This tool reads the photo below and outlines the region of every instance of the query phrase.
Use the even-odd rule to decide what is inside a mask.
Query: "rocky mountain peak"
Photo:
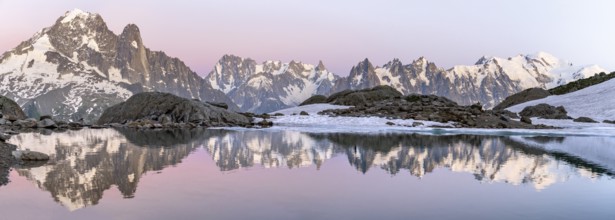
[[[319,60],[319,62],[316,68],[317,71],[325,71],[326,69],[325,65],[323,64],[322,60]]]

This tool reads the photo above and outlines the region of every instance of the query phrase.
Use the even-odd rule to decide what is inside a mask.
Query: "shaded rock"
[[[2,118],[4,118],[9,121],[22,120],[26,118],[26,115],[18,104],[14,101],[4,96],[0,96],[0,113],[2,113]]]
[[[333,94],[327,98],[326,102],[329,103],[339,105],[346,105],[355,106],[362,105],[373,102],[396,98],[400,98],[403,94],[390,86],[377,86],[371,89],[357,90],[358,91],[347,90]]]
[[[386,125],[392,126],[396,124],[390,121],[389,121],[385,123],[387,124]]]
[[[0,118],[0,126],[5,125],[11,125],[9,123],[11,122],[3,118]]]
[[[39,125],[38,124],[37,120],[32,118],[27,118],[29,119],[22,120],[18,120],[13,123],[14,126],[18,126],[22,128],[35,128]]]
[[[603,123],[615,124],[615,120],[604,120]]]
[[[9,139],[10,139],[11,136],[3,132],[1,133],[0,134],[0,140],[1,142],[5,142]]]
[[[47,128],[51,129],[59,127],[58,126],[54,121],[49,118],[45,118],[37,123],[37,127],[40,128]]]
[[[412,125],[414,127],[422,126],[425,124],[421,122],[413,122]]]
[[[519,115],[529,117],[537,117],[547,119],[573,119],[567,115],[567,112],[563,106],[555,107],[544,103],[533,106],[529,106],[524,108],[519,114]]]
[[[574,122],[589,123],[598,123],[598,122],[588,117],[580,117],[578,118],[573,120]]]
[[[302,111],[298,114],[301,115],[306,116],[310,114],[305,111]]]
[[[323,95],[315,95],[311,97],[299,104],[299,106],[314,104],[328,103],[327,102],[327,97]]]
[[[12,153],[14,157],[20,160],[27,161],[44,161],[49,160],[49,156],[43,153],[39,152],[26,150],[25,151],[15,150],[17,151],[13,151]]]
[[[530,117],[524,116],[522,117],[521,117],[520,121],[527,124],[532,124],[532,119],[531,121]]]
[[[273,127],[271,126],[273,126],[273,122],[271,121],[265,120],[263,120],[259,122],[256,124],[263,128]]]
[[[282,113],[276,113],[272,116],[277,116],[275,117],[280,116],[284,116],[284,114]]]
[[[155,117],[160,119],[160,116],[165,115],[169,117],[173,123],[190,123],[198,125],[219,126],[246,126],[250,125],[250,121],[248,117],[219,107],[197,101],[179,97],[173,94],[157,92],[147,92],[134,95],[126,101],[106,109],[96,124],[122,123]]]
[[[512,106],[530,101],[544,98],[552,94],[548,91],[541,88],[530,88],[510,96],[509,96],[505,99],[499,104],[494,107],[493,110],[502,110]]]
[[[229,107],[227,103],[221,102],[206,102],[206,103],[216,107],[222,108],[224,109],[228,109]]]
[[[47,119],[51,119],[53,118],[49,115],[42,115],[44,116],[40,116],[39,119],[41,121]]]

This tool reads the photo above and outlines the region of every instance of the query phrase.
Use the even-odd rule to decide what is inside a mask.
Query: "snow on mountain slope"
[[[288,107],[297,105],[313,95],[318,94],[328,94],[334,82],[338,77],[326,69],[322,62],[316,66],[299,62],[293,61],[289,63],[283,63],[280,61],[268,61],[258,64],[253,60],[230,55],[226,55],[221,58],[207,78],[208,82],[216,89],[225,93],[239,106],[242,111],[247,111],[259,113],[269,112]]]
[[[508,110],[515,112],[520,112],[526,107],[544,103],[555,106],[563,106],[568,111],[568,115],[574,118],[580,117],[582,116],[591,118],[597,121],[610,120],[615,120],[615,100],[611,99],[615,96],[615,79],[610,80],[596,85],[594,85],[578,91],[562,95],[554,95],[541,99],[531,101],[510,107]]]
[[[100,15],[75,9],[61,17],[50,27],[42,29],[30,39],[23,42],[13,49],[0,56],[0,94],[13,99],[22,106],[29,116],[50,115],[57,119],[69,121],[83,118],[90,122],[96,120],[105,108],[125,100],[136,92],[153,90],[172,93],[183,97],[227,103],[233,108],[233,103],[222,93],[214,89],[204,80],[191,70],[179,59],[170,57],[162,52],[151,51],[143,45],[139,29],[135,24],[128,24],[121,34],[117,35],[110,31]]]

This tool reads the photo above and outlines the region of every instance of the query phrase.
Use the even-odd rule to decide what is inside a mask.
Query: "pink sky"
[[[366,57],[376,65],[381,65],[394,58],[400,58],[405,64],[423,55],[441,67],[448,68],[457,64],[472,64],[483,55],[507,57],[519,54],[545,51],[576,64],[597,64],[609,70],[615,70],[615,41],[611,40],[615,33],[615,13],[611,13],[615,5],[615,1],[603,0],[574,1],[570,0],[536,1],[529,0],[498,2],[483,0],[461,1],[427,1],[385,0],[381,1],[349,0],[330,1],[324,0],[304,0],[288,1],[280,0],[155,1],[144,1],[94,0],[86,1],[64,0],[51,1],[19,0],[0,0],[0,51],[10,50],[20,42],[29,38],[39,29],[52,25],[57,18],[74,8],[101,14],[113,32],[119,33],[127,23],[134,23],[139,26],[146,46],[154,50],[161,50],[172,56],[182,58],[193,70],[205,76],[223,54],[233,54],[244,57],[250,57],[260,62],[267,60],[296,60],[316,64],[320,59],[331,70],[341,75],[347,75],[351,67]]]

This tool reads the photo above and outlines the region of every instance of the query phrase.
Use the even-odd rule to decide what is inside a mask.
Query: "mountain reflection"
[[[351,167],[364,174],[375,168],[384,170],[393,176],[407,173],[421,178],[440,168],[472,174],[476,180],[483,182],[499,182],[517,185],[526,184],[540,190],[558,182],[566,181],[571,177],[596,178],[603,175],[613,176],[615,152],[611,150],[602,151],[594,149],[587,151],[587,147],[571,147],[569,152],[546,150],[550,146],[562,146],[596,140],[591,137],[531,137],[458,135],[386,134],[373,135],[355,134],[317,134],[288,131],[245,130],[239,131],[215,130],[198,130],[144,131],[107,129],[101,130],[84,130],[59,133],[24,133],[9,139],[12,144],[49,154],[51,159],[47,164],[37,167],[16,167],[17,173],[31,181],[40,189],[50,192],[55,201],[72,210],[97,204],[102,198],[104,191],[115,185],[126,199],[134,197],[141,177],[148,171],[158,171],[177,164],[202,145],[222,172],[256,166],[268,168],[280,167],[293,168],[314,166],[319,170],[327,160],[337,156],[347,159]],[[607,139],[605,143],[614,143],[611,137]]]
[[[12,138],[11,143],[50,155],[51,159],[46,165],[33,168],[17,168],[18,175],[25,176],[40,188],[50,192],[55,201],[60,203],[71,211],[91,205],[96,205],[103,195],[104,191],[115,185],[125,198],[133,197],[137,189],[137,185],[142,175],[148,171],[158,171],[170,165],[179,164],[184,158],[198,147],[205,137],[204,133],[198,130],[186,131],[141,131],[104,129],[106,130],[91,130],[69,131],[47,135],[38,133],[26,133]]]
[[[346,156],[350,164],[360,172],[365,173],[375,166],[385,170],[393,176],[405,170],[416,177],[422,177],[438,168],[447,168],[454,172],[472,173],[479,182],[503,182],[515,185],[531,184],[538,190],[544,189],[554,183],[564,181],[575,175],[592,178],[602,175],[613,176],[613,172],[601,165],[562,152],[550,152],[543,149],[527,146],[525,142],[533,142],[539,144],[552,143],[561,144],[565,137],[523,137],[520,139],[503,136],[453,135],[394,134],[365,135],[351,134],[311,134],[289,131],[275,132],[244,131],[240,132],[230,132],[222,136],[212,137],[205,146],[219,168],[224,171],[257,165],[265,167],[284,167],[292,168],[314,165],[318,168],[328,159],[340,154]],[[615,156],[615,152],[608,156]],[[592,138],[580,137],[589,140]]]

